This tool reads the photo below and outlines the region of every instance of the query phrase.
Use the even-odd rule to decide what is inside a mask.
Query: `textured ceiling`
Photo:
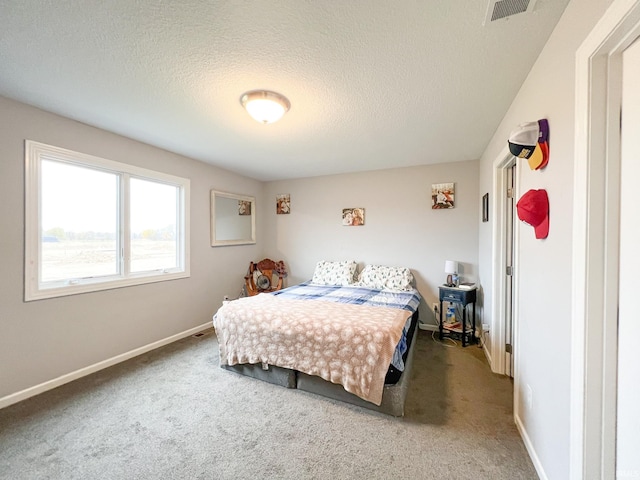
[[[0,0],[0,94],[62,115],[261,180],[271,180],[479,159],[569,0],[538,0],[533,14],[522,14],[483,26],[487,0],[323,1],[301,0],[259,1],[189,0],[180,1],[122,0],[110,1]],[[246,91],[261,88],[274,90],[287,96],[293,106],[280,122],[268,125],[257,124],[242,108],[238,98]]]

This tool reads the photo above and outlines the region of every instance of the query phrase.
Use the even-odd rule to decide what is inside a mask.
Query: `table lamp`
[[[456,261],[451,261],[447,260],[445,263],[445,273],[448,274],[446,282],[448,287],[456,286],[457,275],[458,271],[458,265]]]

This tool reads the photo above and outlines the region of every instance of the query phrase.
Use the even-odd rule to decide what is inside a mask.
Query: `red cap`
[[[535,235],[537,239],[543,239],[548,236],[549,226],[549,205],[547,192],[543,189],[537,190],[532,189],[525,193],[519,200],[516,206],[519,219],[534,227]]]

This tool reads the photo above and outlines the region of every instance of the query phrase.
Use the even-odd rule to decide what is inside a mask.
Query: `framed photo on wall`
[[[289,214],[291,206],[290,201],[290,194],[277,194],[276,197],[276,214]]]
[[[251,202],[249,201],[242,200],[238,200],[238,214],[241,215],[251,215]]]
[[[447,209],[454,208],[455,204],[455,187],[453,182],[448,183],[432,184],[432,190],[431,194],[432,198],[432,209]]]
[[[482,198],[482,222],[488,222],[489,220],[489,194],[485,193]]]
[[[342,210],[342,226],[363,226],[365,223],[365,208],[346,208]]]

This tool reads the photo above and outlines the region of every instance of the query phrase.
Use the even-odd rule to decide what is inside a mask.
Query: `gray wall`
[[[456,260],[462,263],[464,277],[474,281],[477,277],[477,241],[480,216],[480,200],[478,190],[478,161],[453,163],[270,182],[265,185],[265,200],[268,210],[264,213],[265,231],[264,251],[275,260],[284,260],[289,268],[288,285],[311,279],[316,261],[352,259],[358,261],[360,269],[366,264],[409,266],[417,280],[417,287],[427,302],[421,306],[421,321],[433,324],[433,316],[428,305],[437,300],[438,286],[445,280],[444,267],[445,260]],[[431,184],[455,182],[455,208],[446,210],[431,210]],[[365,225],[356,227],[341,226],[342,208],[365,207]],[[276,216],[276,194],[289,193],[291,197],[291,214]]]
[[[534,461],[549,479],[569,479],[569,466],[571,335],[570,323],[571,316],[573,189],[575,83],[575,52],[610,4],[611,0],[573,0],[569,4],[533,68],[481,158],[480,169],[480,191],[492,191],[493,163],[505,147],[510,132],[520,123],[548,118],[550,131],[550,159],[545,171],[531,171],[525,161],[519,162],[519,185],[521,194],[534,187],[547,189],[550,205],[550,230],[547,240],[536,240],[532,227],[519,222],[518,281],[519,298],[516,349],[515,416],[523,431],[523,437],[529,444]],[[491,322],[491,277],[493,273],[491,242],[492,222],[481,224],[479,240],[480,276],[486,291],[485,321]],[[525,401],[527,385],[532,390],[532,407],[528,408]]]
[[[0,398],[211,321],[225,294],[238,295],[249,261],[260,258],[262,233],[259,214],[257,245],[211,248],[210,243],[210,189],[255,196],[259,205],[263,187],[262,183],[156,148],[0,97],[0,226],[0,257],[2,264],[0,281]],[[23,299],[24,211],[24,139],[28,139],[188,178],[191,182],[191,278],[183,279],[25,303]]]

